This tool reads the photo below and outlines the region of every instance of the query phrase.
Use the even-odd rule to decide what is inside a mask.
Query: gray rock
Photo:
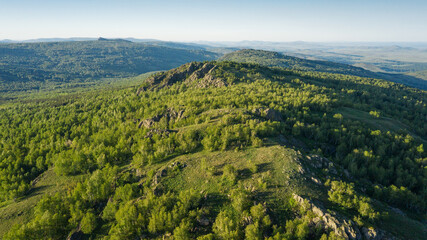
[[[272,121],[283,121],[283,118],[281,113],[280,112],[273,109],[268,108],[264,110],[265,118]]]
[[[201,217],[197,219],[197,221],[200,225],[204,226],[208,226],[210,223],[209,219],[204,216],[201,216]]]
[[[314,177],[311,177],[311,180],[315,183],[319,185],[323,185],[322,184],[321,180],[318,179]]]
[[[166,72],[159,73],[149,78],[144,82],[145,86],[142,87],[137,90],[137,95],[145,91],[152,89],[161,89],[168,86],[172,85],[180,81],[184,81],[186,78],[192,74],[198,69],[203,66],[202,63],[198,63],[192,62]]]
[[[307,205],[319,218],[316,219],[316,224],[322,224],[326,227],[331,228],[334,232],[336,234],[346,239],[354,239],[358,240],[362,239],[362,235],[354,222],[344,217],[339,215],[333,211],[329,212],[322,206],[320,204],[316,205],[310,201],[301,197],[300,195],[293,194],[293,198],[301,205]]]
[[[177,111],[171,108],[169,108],[162,113],[163,114],[158,114],[150,118],[142,120],[138,125],[138,128],[141,128],[143,126],[146,128],[152,128],[155,123],[159,122],[162,118],[166,118],[167,121],[178,121],[183,118],[184,118],[184,110],[179,110]]]
[[[396,240],[397,238],[384,231],[380,229],[369,228],[363,227],[361,230],[365,239],[368,240]]]
[[[336,175],[337,174],[338,174],[337,170],[332,162],[328,159],[324,157],[322,157],[318,155],[310,155],[306,156],[306,160],[307,159],[309,164],[313,166],[315,168],[320,169],[324,168],[328,169],[329,172]]]

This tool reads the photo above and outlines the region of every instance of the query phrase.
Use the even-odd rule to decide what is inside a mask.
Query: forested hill
[[[5,106],[0,111],[0,235],[5,239],[165,239],[247,239],[251,240],[266,239],[426,239],[426,173],[427,92],[382,80],[337,74],[264,67],[258,64],[210,61],[189,63],[172,70],[155,74],[136,87],[96,92]]]
[[[192,61],[199,61],[212,60],[218,58],[218,54],[202,50],[195,50],[172,48],[142,43],[136,43],[119,39],[101,39],[93,41],[55,42],[0,44],[0,92],[33,89],[37,89],[42,85],[84,82],[103,78],[122,77],[127,77],[153,71],[167,70]]]
[[[224,55],[220,60],[227,61],[245,62],[261,64],[262,65],[273,67],[273,66],[289,68],[296,70],[309,71],[314,71],[335,73],[352,75],[361,77],[376,78],[390,81],[425,90],[427,90],[427,81],[416,77],[400,74],[396,74],[373,72],[354,66],[329,61],[309,60],[291,56],[284,55],[280,53],[262,50],[244,49]]]

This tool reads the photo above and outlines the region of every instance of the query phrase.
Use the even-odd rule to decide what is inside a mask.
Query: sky
[[[129,37],[173,41],[237,41],[250,40],[283,42],[292,41],[325,42],[427,42],[427,0],[297,0],[293,1],[281,0],[208,0],[83,0],[0,0],[0,39],[20,40],[42,38],[90,37],[123,38]]]

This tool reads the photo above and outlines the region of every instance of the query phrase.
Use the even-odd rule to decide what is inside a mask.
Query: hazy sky
[[[175,41],[219,40],[224,41],[255,40],[276,41],[427,41],[427,0],[421,0],[298,0],[293,1],[281,0],[264,0],[260,1],[246,0],[175,0],[55,0],[0,0],[0,39],[15,39],[19,40],[35,38],[70,37],[121,37],[150,38]]]

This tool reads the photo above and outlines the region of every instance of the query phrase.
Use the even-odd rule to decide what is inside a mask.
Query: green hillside
[[[350,65],[338,63],[340,61],[329,61],[311,60],[280,54],[282,53],[261,50],[245,49],[227,54],[220,58],[220,60],[229,61],[244,62],[255,63],[272,67],[281,67],[290,68],[295,70],[327,72],[332,73],[347,74],[362,77],[375,78],[382,79],[398,83],[404,84],[411,87],[427,90],[427,81],[419,76],[410,76],[402,74],[394,74],[382,72],[376,72],[368,71],[360,67],[355,67]]]
[[[101,38],[95,41],[53,42],[29,43],[0,44],[0,92],[4,93],[12,91],[19,91],[52,87],[63,84],[76,83],[82,84],[105,78],[129,77],[152,71],[167,70],[192,61],[214,60],[220,55],[202,50],[180,49],[154,45],[145,43],[136,43],[119,39],[111,40]]]
[[[0,235],[4,239],[149,239],[373,239],[424,239],[427,233],[426,220],[427,179],[425,142],[427,138],[427,92],[384,80],[318,71],[311,66],[281,68],[225,61],[190,62],[167,72],[159,72],[140,82],[137,87],[102,90],[23,103],[9,104],[0,109]]]

